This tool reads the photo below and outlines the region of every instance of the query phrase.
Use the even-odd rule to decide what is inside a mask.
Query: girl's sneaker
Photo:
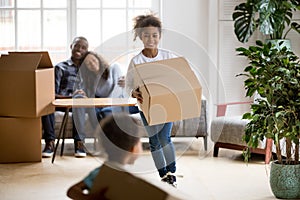
[[[177,175],[175,175],[170,172],[169,172],[163,177],[162,177],[161,181],[165,182],[171,185],[176,188],[177,187],[176,176]]]

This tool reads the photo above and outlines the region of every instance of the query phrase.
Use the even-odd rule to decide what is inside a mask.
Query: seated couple
[[[122,75],[119,65],[115,64],[110,65],[99,55],[93,52],[87,51],[88,47],[88,41],[83,37],[76,37],[71,44],[72,55],[70,59],[59,63],[55,67],[55,90],[56,98],[82,98],[86,97],[95,98],[102,98],[111,97],[120,98],[124,96],[122,91],[125,85],[124,77]],[[73,120],[73,133],[75,152],[76,157],[86,157],[86,151],[84,146],[85,134],[85,113],[89,113],[89,119],[93,128],[96,128],[99,120],[113,112],[113,108],[109,107],[104,108],[72,108]],[[43,137],[45,140],[45,147],[42,153],[42,157],[52,157],[54,150],[54,142],[56,138],[54,126],[55,126],[55,119],[54,113],[42,117],[43,133]],[[130,112],[138,112],[138,109],[134,107],[130,107]],[[121,109],[116,107],[116,111]]]

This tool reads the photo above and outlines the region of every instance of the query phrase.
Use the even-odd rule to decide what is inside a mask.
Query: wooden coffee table
[[[62,144],[61,151],[61,155],[62,157],[64,147],[65,131],[67,124],[68,120],[69,112],[71,108],[90,108],[101,107],[122,106],[133,106],[137,104],[136,99],[128,98],[72,98],[68,99],[57,99],[52,102],[53,106],[63,108],[65,108],[65,112],[64,115],[59,132],[52,159],[52,163],[54,163],[56,152],[61,138],[63,139]]]

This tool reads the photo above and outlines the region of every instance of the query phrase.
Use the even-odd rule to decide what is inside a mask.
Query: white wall
[[[242,46],[246,46],[254,44],[255,40],[261,38],[260,34],[255,34],[247,44],[240,43],[236,38],[233,27],[232,14],[235,6],[244,0],[162,0],[162,16],[163,26],[167,31],[163,34],[162,43],[162,47],[172,50],[184,56],[191,62],[201,77],[201,81],[204,96],[208,98],[211,108],[215,108],[215,104],[220,103],[250,100],[245,97],[245,91],[242,77],[236,77],[236,75],[242,72],[243,68],[248,63],[245,59],[237,56],[236,48]],[[291,32],[287,37],[292,40],[292,48],[298,56],[300,47],[299,33]],[[227,114],[242,114],[249,107],[235,106],[231,108]],[[300,11],[294,17],[300,21]]]
[[[162,37],[162,47],[173,51],[187,58],[197,72],[200,78],[203,89],[204,96],[209,97],[209,66],[211,61],[207,52],[208,50],[209,38],[209,0],[162,0],[162,17],[163,27],[165,30]]]
[[[239,101],[243,99],[244,91],[242,81],[235,84],[235,71],[231,69],[235,66],[225,65],[219,61],[228,60],[231,62],[236,62],[236,57],[235,52],[227,51],[226,48],[230,49],[234,49],[234,44],[227,44],[230,46],[223,47],[220,51],[220,39],[227,41],[226,36],[221,37],[223,33],[220,33],[220,4],[225,3],[221,0],[162,0],[162,14],[163,25],[167,32],[163,34],[162,42],[163,44],[163,48],[171,49],[184,56],[192,63],[202,78],[200,79],[203,89],[203,93],[209,102],[211,116],[214,116],[214,112],[216,108],[214,105],[218,103],[222,103],[230,101]],[[233,87],[225,88],[229,85],[224,84],[224,79],[235,85]],[[234,3],[230,3],[230,0],[228,0],[226,4],[230,9]],[[224,54],[224,50],[225,48],[226,58],[222,59],[219,56]],[[228,9],[228,13],[232,12]]]
[[[194,40],[207,49],[208,45],[208,15],[209,11],[208,8],[208,4],[209,0],[162,0],[163,17],[163,24],[165,28],[177,31],[184,34]]]

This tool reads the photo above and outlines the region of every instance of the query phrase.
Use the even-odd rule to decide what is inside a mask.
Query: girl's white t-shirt
[[[139,64],[151,62],[168,59],[177,57],[176,55],[169,51],[162,49],[158,49],[158,53],[156,57],[152,58],[151,58],[144,56],[142,52],[141,52],[132,58],[127,71],[126,78],[126,91],[129,97],[131,97],[131,93],[133,89],[136,89],[136,85],[140,85],[141,84],[137,82],[136,83],[134,79],[136,71],[134,68],[134,65]]]

